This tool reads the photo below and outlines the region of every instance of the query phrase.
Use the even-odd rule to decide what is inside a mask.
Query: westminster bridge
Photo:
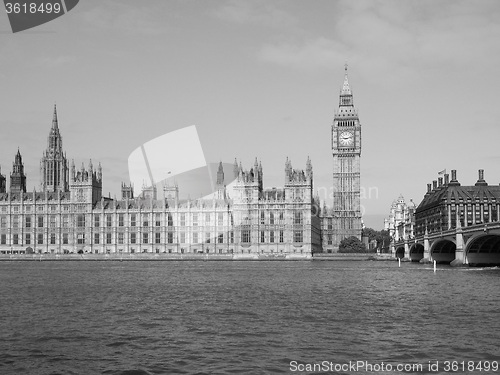
[[[413,261],[419,261],[425,258],[438,263],[450,263],[455,260],[459,260],[462,264],[477,265],[500,265],[500,221],[484,223],[437,232],[431,234],[427,233],[423,235],[399,241],[394,244],[395,254],[397,258],[407,258]]]
[[[484,171],[480,168],[477,182],[472,186],[461,186],[456,177],[456,170],[452,170],[451,181],[447,174],[432,183],[427,185],[427,192],[419,205],[411,215],[409,229],[405,227],[404,234],[392,243],[393,254],[400,258],[408,258],[415,262],[425,259],[443,263],[478,265],[500,265],[500,185],[489,185],[484,178]]]

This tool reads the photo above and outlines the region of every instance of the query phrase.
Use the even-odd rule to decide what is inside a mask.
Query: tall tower
[[[90,203],[94,204],[102,199],[102,168],[100,162],[96,171],[93,166],[92,161],[90,161],[87,170],[82,163],[81,169],[77,172],[73,161],[71,168],[71,181],[70,186],[71,198],[73,202],[84,203]]]
[[[0,173],[0,193],[5,193],[6,191],[6,177]]]
[[[338,247],[341,240],[347,237],[354,236],[361,240],[361,234],[362,226],[360,204],[360,166],[361,144],[361,126],[358,115],[353,103],[353,96],[349,84],[346,64],[344,83],[340,93],[339,108],[335,115],[332,127],[333,180],[333,205],[335,226],[334,245]]]
[[[42,178],[42,190],[54,192],[59,191],[64,192],[69,191],[69,171],[66,156],[63,152],[62,147],[62,138],[59,131],[56,105],[54,109],[52,125],[48,138],[48,146],[40,162],[40,171]]]
[[[121,187],[122,194],[122,198],[123,200],[128,199],[132,199],[134,198],[133,191],[133,186],[131,182],[130,185],[124,185],[126,184],[122,182]]]
[[[220,162],[218,167],[217,174],[217,179],[215,189],[216,190],[215,194],[215,198],[218,199],[225,199],[226,197],[226,187],[224,181],[224,172],[222,162]]]
[[[24,173],[24,167],[19,149],[15,157],[15,160],[13,164],[13,171],[10,176],[10,189],[11,193],[15,193],[26,192],[26,177]]]

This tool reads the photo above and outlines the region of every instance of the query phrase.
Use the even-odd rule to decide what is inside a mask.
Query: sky
[[[78,166],[92,159],[93,164],[102,163],[104,195],[120,197],[121,182],[129,181],[127,160],[130,153],[145,142],[177,129],[195,124],[207,163],[241,161],[245,169],[251,169],[256,156],[263,165],[264,187],[283,187],[286,157],[294,168],[304,169],[309,155],[314,169],[314,188],[327,204],[331,204],[333,158],[331,151],[331,127],[344,77],[344,65],[348,63],[349,80],[362,127],[361,182],[362,208],[365,226],[380,229],[393,201],[402,193],[407,202],[411,199],[418,205],[432,180],[437,179],[439,171],[456,169],[461,185],[474,185],[478,169],[484,169],[487,183],[500,184],[500,104],[500,3],[496,0],[343,1],[269,0],[236,1],[214,0],[84,0],[65,15],[41,26],[13,34],[6,14],[0,16],[0,163],[2,174],[9,175],[18,146],[22,154],[30,191],[40,186],[39,164],[51,126],[53,106],[57,103],[60,130],[67,157]]]

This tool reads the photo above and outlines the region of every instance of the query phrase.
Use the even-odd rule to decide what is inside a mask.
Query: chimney
[[[443,183],[443,179],[444,178],[440,177],[438,179],[438,187],[442,187]]]
[[[460,184],[457,180],[456,174],[456,170],[452,170],[451,181],[449,183],[450,186],[460,186]]]
[[[444,177],[444,184],[447,185],[449,184],[449,174],[445,174]]]
[[[436,190],[437,188],[437,181],[435,180],[433,180],[433,190]]]
[[[432,186],[429,182],[427,185],[427,193],[431,193],[432,189]]]
[[[483,169],[479,169],[478,172],[478,180],[475,185],[476,186],[488,186],[487,182],[484,179],[484,171]]]

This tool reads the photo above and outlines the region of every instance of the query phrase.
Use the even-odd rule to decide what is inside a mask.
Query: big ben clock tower
[[[361,144],[361,126],[358,115],[353,103],[353,96],[349,84],[346,64],[344,82],[340,95],[339,108],[335,115],[332,127],[333,180],[333,210],[335,227],[333,245],[338,248],[341,240],[350,236],[354,236],[361,240],[362,225],[360,203],[360,166]]]

